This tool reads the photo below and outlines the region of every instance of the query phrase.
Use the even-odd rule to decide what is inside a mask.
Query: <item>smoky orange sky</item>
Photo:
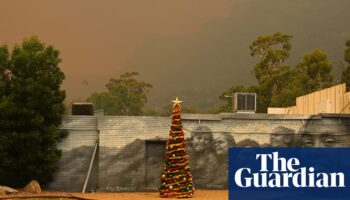
[[[177,95],[188,105],[205,110],[209,110],[220,104],[218,96],[233,85],[244,84],[254,84],[254,78],[251,72],[257,60],[250,56],[249,46],[257,36],[282,32],[293,36],[291,56],[287,63],[294,66],[302,59],[305,53],[319,48],[325,51],[334,65],[335,80],[336,82],[343,67],[343,54],[346,40],[350,38],[350,0],[175,0],[0,0],[0,43],[15,44],[34,34],[48,44],[54,45],[61,53],[62,62],[60,66],[66,76],[63,86],[67,93],[67,102],[84,101],[93,91],[102,92],[110,78],[116,78],[126,71],[138,71],[141,79],[154,85],[148,96],[148,106],[160,108]]]
[[[2,0],[0,6],[0,43],[6,43],[11,45],[21,42],[24,38],[34,34],[48,44],[52,44],[61,51],[62,62],[60,66],[66,76],[63,86],[67,91],[68,100],[84,100],[92,91],[104,90],[104,86],[110,78],[118,76],[117,71],[126,67],[129,60],[142,45],[147,35],[155,35],[167,37],[183,37],[196,31],[204,24],[215,19],[225,17],[229,14],[234,1],[230,0],[113,0],[96,1],[92,0],[61,0],[57,1],[37,0]]]

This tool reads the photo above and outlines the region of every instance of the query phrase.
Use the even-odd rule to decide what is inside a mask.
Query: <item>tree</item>
[[[251,56],[259,58],[259,61],[254,68],[254,74],[259,84],[263,84],[266,82],[270,81],[271,75],[276,72],[282,67],[284,62],[289,56],[289,52],[291,49],[291,45],[289,41],[292,37],[292,36],[284,34],[278,32],[272,35],[263,36],[259,36],[250,46]]]
[[[295,105],[295,101],[296,97],[328,87],[332,86],[333,77],[332,72],[333,65],[328,61],[327,54],[321,50],[317,49],[315,51],[305,54],[304,58],[294,69],[284,64],[284,62],[289,56],[289,52],[291,48],[289,41],[292,37],[288,35],[280,33],[266,36],[260,36],[254,41],[250,47],[251,52],[251,56],[259,58],[259,62],[254,66],[254,74],[258,84],[257,86],[233,86],[221,95],[219,99],[226,101],[225,105],[218,110],[221,112],[226,112],[232,110],[232,100],[224,97],[231,96],[235,92],[253,92],[257,93],[257,112],[266,112],[268,106],[275,107],[283,107]],[[350,65],[350,39],[347,43],[348,48],[345,52],[345,59]],[[343,81],[350,80],[350,68],[343,72]]]
[[[305,86],[308,82],[308,79],[306,75],[298,72],[298,71],[294,69],[287,72],[290,74],[286,75],[285,74],[286,79],[285,84],[279,94],[272,97],[271,100],[270,106],[273,107],[286,107],[291,106],[296,104],[296,97],[301,96],[306,94]]]
[[[285,79],[280,93],[276,95],[272,96],[270,106],[281,107],[285,107],[295,105],[296,103],[295,101],[297,97],[328,87],[332,86],[332,82],[333,78],[332,71],[333,65],[328,61],[327,54],[321,50],[317,49],[312,52],[306,53],[303,59],[295,68],[290,70],[284,75]]]
[[[316,49],[315,51],[305,54],[304,59],[296,66],[296,70],[300,73],[305,75],[307,79],[307,83],[304,85],[306,94],[307,93],[312,92],[318,90],[328,87],[332,86],[333,77],[332,73],[333,65],[328,61],[327,54],[323,51],[319,49]]]
[[[286,81],[287,81],[285,75],[290,74],[290,67],[284,64],[285,60],[289,57],[289,52],[291,49],[291,45],[289,41],[292,37],[292,36],[284,34],[278,32],[272,35],[260,36],[254,41],[250,47],[251,56],[258,57],[259,61],[254,68],[254,75],[258,82],[258,106],[258,112],[266,112],[268,106],[270,105],[272,97],[279,95]]]
[[[143,114],[143,108],[147,100],[146,94],[152,86],[151,84],[135,79],[139,74],[136,72],[128,72],[123,74],[117,79],[110,79],[109,83],[106,86],[109,92],[99,93],[94,93],[86,100],[93,103],[94,103],[97,109],[104,109],[106,114],[111,115],[139,115]]]
[[[0,47],[0,152],[0,185],[7,185],[15,187],[21,187],[31,180],[35,179],[42,183],[47,183],[52,180],[53,173],[57,170],[57,161],[59,160],[61,153],[57,148],[57,144],[67,135],[67,132],[58,130],[64,110],[64,105],[65,93],[60,87],[65,76],[58,66],[61,61],[59,57],[59,51],[52,46],[43,43],[36,36],[32,36],[21,44],[14,47],[11,52],[5,44]]]
[[[346,43],[346,48],[344,52],[344,59],[345,61],[348,65],[345,69],[342,74],[342,82],[346,83],[346,87],[348,92],[350,89],[350,40],[347,40]]]
[[[181,120],[181,109],[180,105],[181,101],[180,102],[177,97],[174,102],[173,109],[172,123],[170,131],[169,138],[166,144],[166,156],[162,173],[161,177],[160,194],[161,197],[170,198],[181,198],[192,197],[194,190],[192,179],[192,175],[190,171],[189,162],[189,156],[186,150],[186,146],[184,134],[182,125]]]
[[[104,109],[104,114],[107,115],[112,115],[117,113],[121,110],[120,106],[121,105],[117,103],[118,101],[118,99],[110,93],[109,92],[105,92],[97,93],[95,92],[91,94],[91,96],[86,100],[89,102],[93,102],[94,104],[95,109]]]

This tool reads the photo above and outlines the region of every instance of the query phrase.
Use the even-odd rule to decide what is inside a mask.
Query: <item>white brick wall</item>
[[[141,190],[138,186],[143,184],[145,177],[145,140],[167,140],[171,124],[171,117],[119,116],[64,116],[61,127],[59,128],[68,130],[70,134],[59,146],[62,151],[62,158],[59,164],[59,171],[55,174],[55,179],[49,186],[50,188],[75,191],[81,191],[88,168],[88,165],[92,155],[92,151],[99,132],[100,138],[99,142],[100,150],[96,159],[88,189],[96,189],[114,191],[128,191]],[[323,119],[319,118],[311,120],[306,116],[244,115],[238,115],[231,114],[227,115],[206,115],[204,120],[196,120],[196,116],[200,119],[201,115],[192,115],[187,119],[183,119],[183,124],[186,138],[190,138],[192,132],[197,126],[201,125],[208,126],[214,134],[225,132],[231,133],[234,137],[237,143],[245,139],[251,139],[257,141],[259,144],[270,143],[270,135],[276,127],[281,126],[295,130],[297,132],[303,132],[307,123],[309,129],[314,131],[345,130],[348,126],[340,124],[340,122],[347,123],[349,120],[334,118]],[[133,177],[124,177],[125,173],[130,173]],[[77,167],[72,166],[74,162],[80,163]],[[80,168],[76,170],[72,170],[72,168]],[[137,163],[136,167],[133,163]]]

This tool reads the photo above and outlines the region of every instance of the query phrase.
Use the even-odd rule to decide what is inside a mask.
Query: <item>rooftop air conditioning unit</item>
[[[72,115],[90,115],[90,116],[94,115],[94,107],[92,103],[86,102],[76,102],[72,104]]]
[[[256,109],[256,93],[244,93],[238,92],[240,93],[234,93],[233,100],[233,112],[238,113],[255,113]]]

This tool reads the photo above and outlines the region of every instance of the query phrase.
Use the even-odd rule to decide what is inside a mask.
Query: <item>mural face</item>
[[[193,175],[193,180],[196,188],[200,188],[211,182],[213,178],[213,170],[217,165],[217,161],[213,146],[212,147],[213,141],[213,135],[208,127],[201,126],[196,128],[195,132],[192,132],[191,137],[188,148],[190,159],[190,163],[191,171]],[[208,166],[208,163],[215,163],[212,165]]]
[[[191,171],[193,174],[193,180],[196,188],[201,188],[222,189],[227,188],[227,180],[228,158],[228,148],[235,146],[235,141],[232,135],[228,133],[217,133],[213,134],[209,127],[205,126],[198,126],[191,134],[191,138],[188,142],[188,149],[190,157],[190,161]]]
[[[326,119],[319,122],[315,122],[311,121],[306,124],[302,133],[296,136],[296,146],[309,147],[350,147],[350,131],[349,127],[346,122],[344,125],[340,119],[336,119],[330,120],[331,119]]]
[[[295,130],[281,126],[278,126],[273,130],[274,134],[271,134],[271,147],[290,147],[295,146],[294,141]]]
[[[349,141],[349,135],[345,135],[325,134],[304,134],[306,133],[299,135],[298,141],[300,146],[305,147],[346,147],[350,146]]]
[[[202,128],[204,127],[200,127],[199,129],[197,128],[195,133],[193,134],[192,134],[190,142],[192,148],[190,149],[193,151],[197,153],[201,153],[207,151],[212,143],[213,139],[213,136],[208,127]],[[198,132],[200,131],[206,131],[204,132]],[[199,134],[196,134],[197,133]]]
[[[325,121],[314,122],[310,122],[305,125],[300,133],[297,133],[292,129],[280,126],[274,129],[275,133],[271,134],[271,146],[274,147],[350,147],[350,131],[346,125],[344,125],[336,120],[323,120]]]
[[[233,137],[233,136],[228,133],[223,133],[221,134],[215,134],[213,138],[214,138],[213,145],[214,149],[216,153],[216,155],[221,156],[227,156],[229,147],[233,147],[235,145],[235,141]]]
[[[208,126],[202,125],[195,125],[189,134],[190,138],[186,140],[187,148],[190,158],[190,165],[194,183],[196,188],[209,189],[227,189],[228,160],[228,147],[350,147],[350,139],[350,120],[343,118],[344,124],[338,119],[323,119],[321,120],[308,120],[306,124],[301,124],[299,127],[294,124],[295,129],[278,125],[271,129],[271,124],[266,122],[265,127],[269,128],[270,132],[243,133],[213,132]],[[137,126],[138,122],[131,125],[127,124],[122,128],[108,132],[107,142],[103,142],[109,146],[100,146],[91,177],[91,181],[88,186],[88,190],[95,189],[98,185],[100,191],[110,191],[115,192],[148,190],[157,191],[159,184],[161,171],[164,163],[165,151],[165,138],[161,139],[156,137],[151,140],[145,140],[142,134],[142,126],[135,130],[130,126]],[[76,135],[72,135],[72,141],[68,142],[69,149],[64,150],[60,162],[60,171],[51,185],[51,188],[57,188],[69,191],[81,191],[87,172],[93,150],[93,136],[88,146],[75,142],[78,138],[87,136]],[[123,129],[133,129],[134,136],[129,137],[124,135]],[[262,141],[259,136],[264,136]],[[320,162],[328,163],[321,160]]]

